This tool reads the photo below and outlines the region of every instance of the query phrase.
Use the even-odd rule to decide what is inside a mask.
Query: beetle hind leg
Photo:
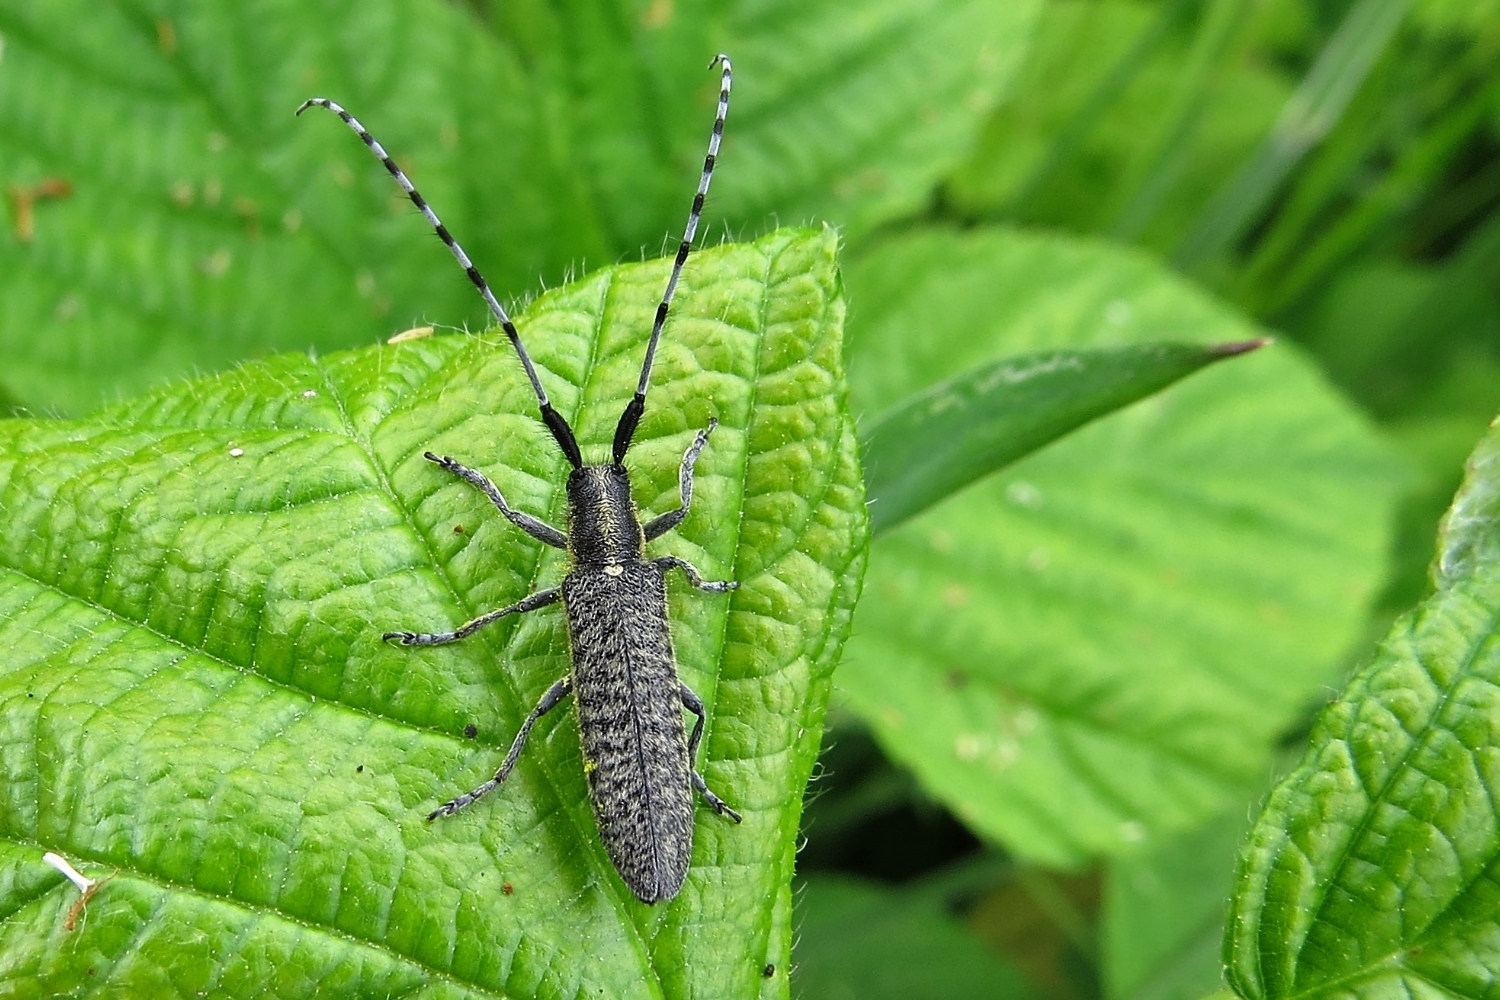
[[[692,770],[692,780],[695,788],[718,814],[726,817],[738,824],[742,822],[742,816],[709,789],[704,778],[697,770]]]
[[[742,822],[742,816],[710,790],[704,778],[696,768],[696,755],[703,733],[706,721],[706,710],[700,697],[684,682],[679,681],[680,697],[684,707],[695,715],[696,720],[688,741],[689,760],[691,776],[694,787],[714,809],[719,815],[728,817],[737,823]]]
[[[664,556],[653,560],[664,573],[673,569],[680,569],[693,587],[709,592],[718,593],[725,593],[739,588],[739,581],[711,581],[704,578],[696,567],[684,560],[674,556]]]
[[[542,697],[521,726],[503,762],[492,778],[472,790],[445,803],[426,817],[429,822],[439,817],[452,815],[494,789],[506,780],[518,760],[533,727],[540,718],[560,703],[572,689],[571,676],[565,676],[552,685]]]

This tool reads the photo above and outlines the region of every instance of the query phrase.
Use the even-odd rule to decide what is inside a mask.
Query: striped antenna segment
[[[521,361],[539,403],[544,421],[575,468],[583,464],[571,431],[563,418],[552,407],[534,366],[521,341],[515,326],[481,274],[423,197],[378,141],[365,129],[361,123],[336,102],[325,98],[311,98],[296,109],[298,117],[311,106],[322,107],[334,113],[356,133],[392,176],[453,255],[477,289],[505,332]]]
[[[721,83],[716,115],[700,179],[684,232],[665,291],[657,309],[636,391],[617,427],[613,451],[616,464],[623,460],[643,411],[656,349],[676,291],[677,285],[697,231],[718,155],[729,105],[732,80],[732,66],[729,57],[721,53],[709,64],[709,68],[722,67]]]

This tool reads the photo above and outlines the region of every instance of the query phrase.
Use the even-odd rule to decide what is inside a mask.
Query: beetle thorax
[[[581,466],[571,473],[567,482],[569,550],[580,565],[607,565],[639,560],[643,554],[644,536],[631,495],[628,473],[622,465],[611,463]]]

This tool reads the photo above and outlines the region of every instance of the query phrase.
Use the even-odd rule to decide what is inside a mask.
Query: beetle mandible
[[[721,53],[709,66],[722,68],[718,107],[700,180],[663,297],[659,301],[635,393],[618,421],[610,461],[585,464],[570,425],[552,406],[514,326],[483,277],[407,177],[363,126],[337,103],[324,98],[309,99],[296,112],[318,105],[339,116],[380,160],[461,265],[497,319],[521,361],[540,407],[542,420],[572,467],[566,484],[567,532],[511,507],[489,478],[449,457],[426,453],[424,457],[483,492],[504,517],[540,542],[569,551],[573,563],[560,586],[542,590],[445,633],[389,632],[382,637],[409,647],[457,642],[501,618],[563,602],[571,650],[572,670],[548,689],[520,727],[502,763],[491,779],[435,809],[427,819],[454,814],[501,784],[512,771],[536,721],[574,693],[589,792],[602,843],[622,879],[637,897],[648,904],[673,899],[685,881],[692,847],[694,789],[720,814],[740,823],[741,816],[711,791],[694,765],[707,718],[702,700],[677,676],[666,605],[665,574],[676,568],[698,589],[720,594],[737,588],[736,581],[706,581],[692,564],[672,556],[647,558],[643,546],[681,524],[691,508],[695,464],[718,422],[715,418],[695,436],[678,469],[681,506],[641,524],[623,462],[644,410],[655,351],[698,226],[720,145],[731,89],[731,61]],[[690,735],[685,731],[683,708],[697,717]]]

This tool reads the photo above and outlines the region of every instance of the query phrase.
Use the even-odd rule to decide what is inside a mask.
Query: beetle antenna
[[[621,417],[616,429],[613,446],[613,457],[616,465],[623,461],[643,412],[655,353],[680,276],[694,240],[716,162],[728,109],[732,77],[731,62],[725,54],[719,54],[709,65],[710,69],[722,65],[721,85],[716,115],[701,177],[667,285],[657,309],[636,391]]]
[[[515,326],[480,272],[404,173],[360,122],[334,101],[323,98],[313,98],[304,102],[297,110],[298,117],[310,106],[322,107],[334,113],[355,132],[385,167],[457,260],[498,321],[518,355],[537,398],[543,421],[574,468],[582,466],[582,458],[572,430],[564,418],[552,407],[534,366],[521,341]],[[721,97],[721,117],[724,104]]]

